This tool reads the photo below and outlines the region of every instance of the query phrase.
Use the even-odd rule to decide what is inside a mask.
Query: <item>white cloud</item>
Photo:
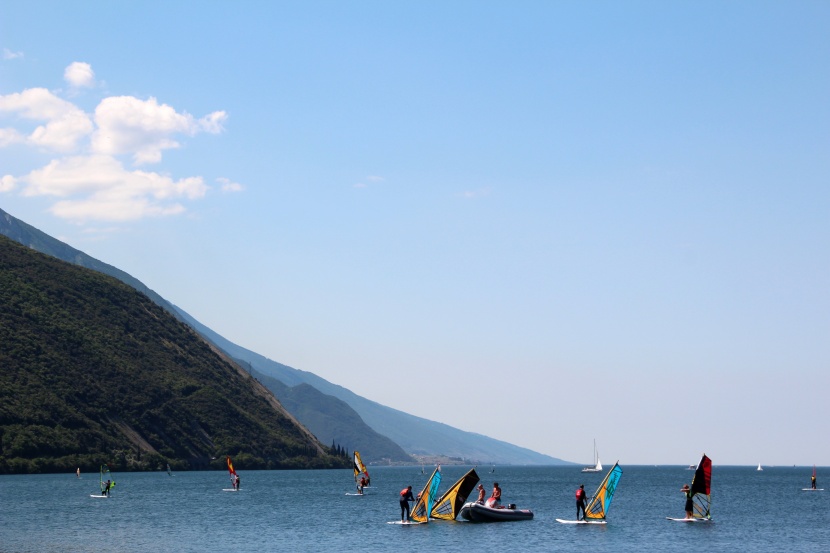
[[[25,185],[22,192],[24,196],[50,196],[67,199],[58,201],[49,209],[56,216],[78,222],[97,221],[126,221],[144,218],[179,214],[186,210],[179,200],[191,200],[204,197],[208,188],[201,177],[191,177],[177,180],[154,172],[127,171],[117,159],[110,156],[94,155],[70,157],[55,160],[19,179]]]
[[[222,192],[230,193],[231,192],[240,192],[244,190],[244,187],[240,184],[224,177],[220,177],[215,180],[221,184],[220,188]]]
[[[56,152],[71,152],[77,149],[79,142],[93,131],[93,124],[87,114],[73,104],[56,96],[44,88],[31,88],[22,92],[0,96],[0,113],[13,113],[25,119],[46,122],[39,126],[26,138],[24,142]],[[0,147],[15,142],[20,142],[21,133],[10,129],[5,129],[0,135]]]
[[[493,188],[489,187],[479,189],[475,190],[471,190],[465,191],[457,195],[466,199],[474,199],[490,195]]]
[[[0,192],[8,192],[14,190],[16,187],[17,179],[11,175],[6,175],[0,178]]]
[[[13,52],[7,48],[3,48],[3,59],[9,60],[23,58],[24,56],[23,52]]]
[[[186,113],[179,113],[169,105],[161,104],[153,97],[143,100],[130,96],[106,97],[96,108],[95,119],[98,129],[92,136],[92,149],[94,153],[115,155],[122,154],[132,154],[135,165],[161,162],[163,150],[179,148],[180,144],[171,137],[177,134],[195,135],[199,130],[214,133],[222,131],[221,123],[226,117],[225,112],[215,112],[198,121]]]
[[[12,144],[18,143],[22,143],[26,141],[26,137],[20,133],[16,129],[10,128],[0,128],[0,148],[5,147]]]
[[[55,200],[50,210],[56,216],[76,222],[119,222],[184,213],[187,202],[204,198],[209,188],[200,176],[175,179],[165,173],[126,169],[122,156],[129,156],[135,165],[159,163],[165,150],[180,147],[178,136],[193,136],[199,133],[221,133],[228,114],[217,110],[199,119],[152,98],[144,100],[131,96],[104,97],[92,115],[44,88],[31,88],[18,93],[0,95],[0,118],[16,118],[12,124],[0,128],[0,148],[18,144],[58,153],[49,163],[22,175],[5,175],[0,178],[0,193],[16,190],[24,197],[45,197]],[[71,94],[79,88],[95,86],[96,78],[89,63],[74,62],[65,69],[64,76],[71,89],[65,93]],[[221,177],[218,181],[223,192],[238,192],[244,190],[243,185]]]
[[[69,85],[74,88],[92,88],[95,84],[95,76],[90,64],[82,62],[73,62],[64,70],[64,78]]]

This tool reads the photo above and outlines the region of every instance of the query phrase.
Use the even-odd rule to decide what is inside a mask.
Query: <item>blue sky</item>
[[[196,2],[35,2],[3,4],[0,15],[0,208],[135,277],[228,338],[275,360],[312,372],[387,406],[570,460],[589,462],[594,437],[605,462],[689,464],[705,452],[718,464],[830,464],[827,434],[830,343],[830,4],[823,2]]]

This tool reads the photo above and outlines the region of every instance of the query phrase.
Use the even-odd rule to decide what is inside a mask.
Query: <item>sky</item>
[[[158,2],[32,1],[0,4],[0,209],[128,273],[233,342],[289,366],[311,372],[381,404],[570,461],[590,463],[595,439],[603,464],[692,464],[705,452],[715,464],[830,465],[830,121],[830,2],[680,1]]]

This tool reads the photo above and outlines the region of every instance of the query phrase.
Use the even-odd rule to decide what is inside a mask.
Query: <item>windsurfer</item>
[[[693,518],[693,494],[688,484],[684,484],[681,490],[685,495],[686,498],[684,510],[685,510],[687,519]]]
[[[107,496],[108,496],[112,485],[111,480],[107,480],[103,487],[102,494],[102,495]]]
[[[480,504],[484,504],[486,491],[482,484],[478,484],[477,488],[478,490],[478,498],[476,502]]]
[[[575,495],[576,499],[576,519],[580,521],[580,509],[582,513],[583,520],[585,516],[585,507],[586,493],[584,490],[584,484],[582,484],[577,490]]]
[[[403,489],[400,494],[401,521],[405,522],[409,521],[410,515],[410,510],[409,501],[416,501],[412,493],[412,487],[410,484],[407,488]]]
[[[817,483],[815,474],[814,473],[811,477],[811,488],[815,490],[817,487]]]

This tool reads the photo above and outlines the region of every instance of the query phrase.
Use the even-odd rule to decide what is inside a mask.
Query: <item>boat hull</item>
[[[533,512],[527,509],[496,508],[490,507],[480,503],[473,502],[469,502],[464,504],[459,514],[464,519],[473,522],[499,522],[528,520],[533,519]]]

